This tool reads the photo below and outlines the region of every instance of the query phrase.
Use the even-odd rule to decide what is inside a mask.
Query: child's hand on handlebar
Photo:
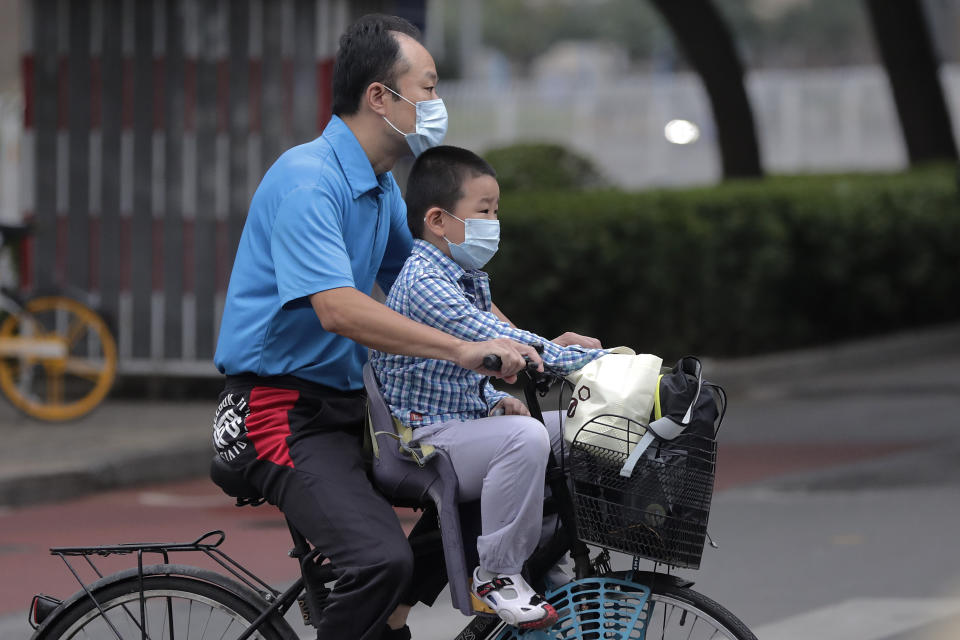
[[[496,404],[489,414],[490,416],[509,415],[531,416],[531,414],[525,404],[516,398],[512,397],[506,397]]]
[[[543,371],[543,362],[536,350],[532,347],[506,338],[498,338],[493,340],[471,343],[464,343],[461,352],[462,356],[455,362],[460,366],[474,371],[483,375],[501,378],[510,383],[515,382],[517,373],[526,368],[528,361],[534,363],[539,371]],[[484,365],[484,359],[488,356],[498,356],[501,363],[499,370],[489,368]]]

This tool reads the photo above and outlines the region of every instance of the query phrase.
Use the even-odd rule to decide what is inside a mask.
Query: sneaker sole
[[[515,626],[525,630],[539,630],[551,627],[558,621],[558,615],[553,606],[546,602],[543,606],[547,613],[541,618],[537,620],[521,623]]]

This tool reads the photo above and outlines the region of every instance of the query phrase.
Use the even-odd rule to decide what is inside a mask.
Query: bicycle
[[[106,396],[113,384],[117,366],[117,351],[114,338],[105,320],[92,309],[78,300],[61,295],[46,295],[23,302],[16,293],[0,286],[0,309],[5,315],[0,325],[0,390],[18,410],[36,419],[47,421],[62,421],[76,419],[92,411]],[[0,226],[0,249],[8,246],[9,241],[27,234],[28,227]]]
[[[555,511],[561,524],[525,565],[534,588],[544,589],[546,572],[569,551],[574,563],[575,580],[544,592],[560,614],[558,623],[546,631],[523,631],[505,624],[468,593],[466,552],[470,538],[460,527],[455,483],[451,486],[449,460],[439,451],[421,467],[410,460],[395,440],[400,439],[369,364],[364,371],[377,450],[373,477],[392,502],[404,506],[416,504],[439,516],[438,530],[410,540],[412,546],[432,543],[440,532],[453,606],[473,617],[453,640],[646,639],[700,639],[756,640],[751,630],[722,606],[690,588],[693,583],[666,572],[639,570],[639,558],[697,568],[705,529],[702,499],[694,519],[697,528],[677,545],[667,544],[674,515],[662,510],[644,511],[640,520],[628,517],[635,504],[605,515],[585,506],[630,493],[623,483],[605,494],[590,480],[604,464],[594,455],[586,458],[573,442],[568,471],[552,454],[547,479],[552,492],[544,512]],[[189,543],[144,543],[51,549],[51,554],[62,558],[82,589],[64,601],[40,594],[34,597],[29,613],[35,640],[86,638],[233,638],[290,639],[298,637],[283,617],[298,602],[306,624],[314,624],[320,617],[335,571],[320,550],[311,546],[288,521],[294,546],[289,555],[299,560],[301,576],[283,592],[271,587],[217,548],[225,539],[222,531],[210,532]],[[631,569],[613,570],[610,551],[618,545],[602,546],[593,557],[577,530],[578,518],[601,515],[585,528],[588,539],[599,532],[635,527],[641,534],[620,536],[637,542]],[[263,503],[263,499],[216,456],[210,472],[215,482],[242,506]],[[524,388],[531,414],[543,421],[539,401],[553,381],[549,375],[527,373]],[[136,567],[103,577],[90,558],[115,554],[137,554]],[[193,566],[170,563],[170,553],[203,552],[230,575]],[[83,557],[101,579],[86,586],[71,563],[70,557]],[[690,489],[673,481],[667,490],[675,502],[685,503],[676,495]],[[160,554],[163,563],[144,566],[144,554]]]

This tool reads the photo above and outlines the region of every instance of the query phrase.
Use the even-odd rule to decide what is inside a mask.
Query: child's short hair
[[[495,170],[481,157],[466,149],[452,146],[442,145],[427,150],[420,154],[413,166],[409,175],[405,199],[407,206],[407,218],[410,231],[415,238],[423,238],[425,213],[432,207],[440,207],[452,213],[456,205],[463,197],[462,186],[466,179],[486,175],[496,178]]]

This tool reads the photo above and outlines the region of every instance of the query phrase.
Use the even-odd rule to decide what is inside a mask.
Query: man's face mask
[[[453,243],[446,239],[453,260],[465,270],[480,269],[495,255],[498,249],[500,234],[499,220],[469,218],[464,220],[457,217],[443,209],[443,212],[462,222],[465,228],[464,242],[457,244]]]
[[[412,102],[389,87],[385,85],[383,86],[403,100],[414,106],[416,110],[416,118],[415,131],[410,133],[404,133],[384,116],[384,120],[395,130],[404,136],[415,157],[419,155],[425,150],[439,145],[443,142],[448,126],[448,115],[443,101],[439,98],[432,100]]]

